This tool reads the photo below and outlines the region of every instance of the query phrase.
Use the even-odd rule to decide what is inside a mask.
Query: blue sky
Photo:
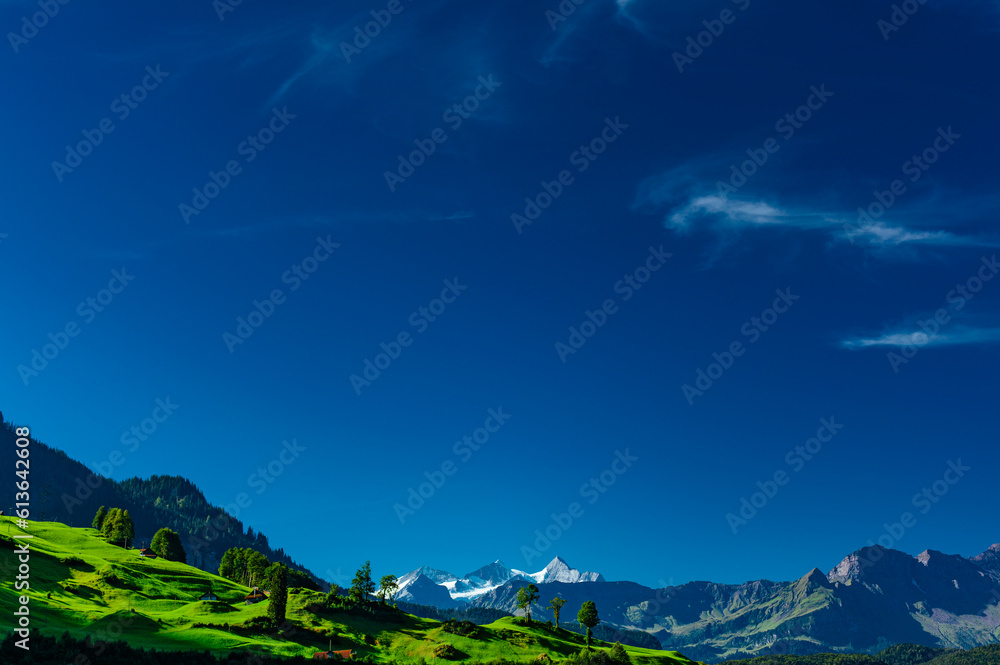
[[[238,516],[320,575],[350,574],[367,558],[378,575],[430,565],[461,574],[499,557],[516,569],[538,570],[556,553],[577,567],[648,584],[795,578],[876,540],[914,554],[926,548],[973,556],[1000,539],[985,509],[995,501],[1000,336],[996,175],[1000,14],[995,3],[805,3],[630,1],[488,5],[427,0],[226,5],[205,0],[160,7],[69,2],[41,17],[38,3],[3,2],[4,146],[0,267],[4,281],[2,405],[4,415],[68,454],[115,476],[186,475],[216,504],[245,503]]]

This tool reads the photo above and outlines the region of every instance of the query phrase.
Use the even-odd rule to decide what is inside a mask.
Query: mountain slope
[[[307,657],[332,645],[335,650],[350,649],[373,662],[415,665],[437,659],[446,651],[454,661],[537,663],[540,658],[562,658],[581,651],[583,638],[567,631],[556,631],[543,625],[523,626],[506,617],[466,635],[450,632],[443,623],[376,606],[372,611],[323,607],[324,594],[302,589],[290,589],[288,601],[288,625],[280,632],[256,624],[266,615],[268,601],[246,606],[242,599],[251,589],[185,564],[158,559],[142,559],[136,550],[127,550],[103,542],[93,529],[77,529],[51,522],[30,523],[30,604],[32,627],[54,636],[66,630],[73,639],[89,637],[97,643],[123,639],[133,646],[177,651],[208,650],[221,655],[244,649],[261,658],[273,655]],[[634,665],[695,665],[681,654],[631,647],[627,648]],[[21,533],[10,517],[0,517],[2,564],[12,569],[14,540],[10,535]],[[14,590],[9,569],[0,588],[0,611],[12,617],[22,591]],[[198,600],[209,589],[220,597],[218,602]],[[606,649],[611,645],[599,642],[596,647]]]
[[[148,544],[159,527],[169,527],[180,534],[190,564],[211,572],[217,571],[222,554],[231,547],[250,547],[262,553],[271,561],[278,561],[317,580],[316,575],[291,559],[281,548],[272,548],[264,535],[253,531],[221,508],[210,504],[200,490],[185,478],[173,476],[154,476],[148,479],[131,478],[119,482],[93,473],[81,463],[68,457],[65,453],[32,438],[30,446],[32,481],[32,519],[56,521],[72,526],[89,527],[99,506],[128,508],[134,522],[137,547],[144,540]],[[0,449],[10,468],[14,468],[15,436],[11,423],[4,423],[0,430]],[[14,505],[14,483],[4,483],[0,495],[0,510]]]

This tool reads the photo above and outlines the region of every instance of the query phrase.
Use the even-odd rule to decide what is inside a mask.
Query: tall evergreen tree
[[[288,570],[282,563],[274,563],[266,569],[265,577],[269,595],[267,615],[277,624],[283,624],[286,618],[287,600],[287,576]]]
[[[101,531],[104,520],[107,514],[107,510],[105,506],[101,505],[96,513],[92,523],[92,527],[99,531]]]
[[[121,520],[122,526],[122,533],[123,547],[127,548],[131,547],[135,534],[134,524],[127,509],[123,511]]]

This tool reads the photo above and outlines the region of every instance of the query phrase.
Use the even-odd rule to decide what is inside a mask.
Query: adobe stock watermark
[[[403,183],[436,152],[437,146],[446,142],[450,136],[443,127],[438,127],[429,132],[426,138],[416,138],[413,142],[415,149],[405,155],[401,154],[397,155],[398,163],[395,171],[384,170],[384,178],[390,191],[394,193],[399,185]],[[461,101],[454,104],[442,114],[442,121],[454,132],[461,128],[465,120],[468,120],[484,101],[488,100],[497,89],[502,86],[502,82],[495,81],[491,73],[488,77],[479,76],[477,85],[472,92]]]
[[[353,38],[351,42],[341,41],[339,45],[340,50],[347,63],[351,63],[354,56],[358,55],[371,44],[372,40],[377,38],[390,24],[394,17],[402,13],[405,8],[401,0],[389,0],[384,9],[371,10],[372,20],[356,26],[353,31]]]
[[[565,533],[572,527],[573,523],[585,514],[585,509],[579,501],[573,501],[568,504],[564,513],[550,513],[551,522],[542,529],[535,529],[533,546],[526,544],[521,546],[520,551],[527,565],[531,565],[533,561],[544,554]],[[627,447],[624,452],[616,450],[609,466],[599,474],[583,483],[579,490],[580,497],[587,500],[588,505],[596,503],[617,481],[620,476],[626,473],[639,458],[630,454]]]
[[[561,0],[554,10],[550,9],[544,12],[544,17],[547,21],[551,30],[554,31],[572,15],[576,11],[577,7],[583,4],[587,0]]]
[[[619,305],[614,298],[606,298],[595,311],[588,310],[584,312],[584,320],[577,326],[572,326],[568,329],[569,335],[566,342],[555,342],[555,350],[562,363],[566,363],[568,357],[583,347],[607,322],[609,317],[619,312]],[[622,296],[622,301],[626,302],[649,281],[653,273],[659,271],[673,254],[665,252],[662,245],[658,248],[650,247],[645,262],[615,282],[612,288],[613,292]]]
[[[927,0],[904,0],[900,3],[891,5],[891,12],[888,19],[880,19],[875,23],[884,41],[888,41],[891,35],[896,32],[925,4]]]
[[[83,138],[74,145],[65,145],[66,154],[63,161],[53,160],[51,165],[58,182],[62,183],[65,176],[71,173],[82,164],[84,159],[93,153],[96,148],[103,143],[105,137],[115,131],[116,126],[111,117],[105,117],[96,123],[96,128],[80,130]],[[109,105],[109,109],[120,121],[124,121],[146,99],[150,92],[155,91],[170,73],[161,71],[159,63],[154,67],[150,66],[145,67],[146,74],[137,85],[115,98]]]
[[[953,131],[949,125],[947,129],[939,127],[936,136],[928,147],[924,149],[918,154],[914,154],[899,167],[903,175],[908,177],[909,182],[916,182],[937,162],[941,155],[949,150],[961,136]],[[901,179],[894,179],[886,190],[873,192],[874,201],[867,205],[858,207],[857,224],[872,225],[884,215],[907,190],[906,183]],[[846,236],[853,245],[855,236],[864,233],[864,228],[846,222],[843,226]]]
[[[926,515],[972,468],[963,464],[961,458],[947,461],[942,476],[912,496],[911,503],[914,509],[919,509],[920,515]],[[908,530],[916,526],[918,519],[914,512],[904,511],[894,523],[883,522],[883,532],[875,540],[869,539],[867,543],[869,547],[880,546],[886,549],[893,549],[905,535]],[[861,560],[862,568],[869,567],[882,558],[882,552],[875,549],[868,551],[866,556]]]
[[[564,193],[564,190],[575,182],[575,177],[570,170],[564,169],[550,182],[543,180],[540,184],[541,190],[534,196],[525,197],[525,206],[522,213],[511,213],[510,218],[518,235],[523,234],[523,227],[531,224]],[[569,155],[570,165],[576,167],[576,173],[582,173],[607,150],[610,144],[614,143],[630,125],[620,122],[620,116],[616,116],[614,120],[605,117],[604,126],[596,137],[581,145]]]
[[[8,31],[7,38],[15,54],[18,54],[22,46],[38,35],[40,29],[48,25],[49,21],[59,13],[62,6],[69,4],[70,0],[38,0],[37,4],[40,10],[30,15],[22,16],[20,29],[17,33]]]
[[[237,316],[235,331],[222,333],[222,340],[231,354],[235,352],[236,347],[245,343],[275,312],[278,307],[286,302],[287,298],[285,291],[280,288],[273,288],[263,301],[253,300],[253,309],[245,316]],[[310,254],[283,272],[280,278],[281,283],[289,286],[288,291],[294,292],[317,271],[320,265],[331,257],[336,250],[340,247],[340,243],[333,243],[329,234],[326,238],[318,235],[315,246]]]
[[[72,338],[77,337],[82,331],[84,326],[94,321],[98,314],[104,311],[114,300],[117,295],[121,294],[134,279],[134,275],[128,273],[125,267],[111,272],[112,277],[108,282],[107,286],[78,304],[75,312],[82,322],[83,326],[76,320],[70,320],[58,331],[47,335],[49,342],[42,345],[41,349],[33,348],[31,352],[31,361],[27,364],[19,364],[16,369],[24,385],[29,385],[30,380],[46,369],[68,346]]]
[[[695,35],[687,37],[685,49],[683,53],[676,51],[672,54],[673,61],[678,70],[682,75],[685,66],[692,64],[722,35],[727,26],[734,23],[738,15],[732,9],[726,8],[719,13],[718,18],[702,21],[705,30],[699,32]],[[750,6],[750,0],[730,0],[737,5],[740,11],[744,11]]]
[[[233,12],[238,6],[242,4],[243,0],[213,0],[212,7],[215,11],[220,22],[224,21],[226,17],[226,14]]]
[[[715,362],[711,363],[704,369],[697,368],[694,385],[682,384],[681,390],[689,405],[693,405],[695,397],[703,396],[725,372],[733,366],[737,358],[742,357],[747,350],[740,340],[733,340],[722,353],[715,352],[711,355]],[[776,290],[777,297],[769,308],[764,309],[759,316],[753,316],[740,327],[741,334],[749,340],[747,344],[754,344],[776,323],[780,315],[786,313],[800,297],[791,293],[790,287]]]
[[[77,506],[81,506],[106,480],[111,478],[114,470],[125,463],[127,453],[133,453],[159,429],[180,407],[168,396],[154,400],[154,407],[149,416],[144,418],[137,424],[122,432],[120,439],[124,452],[120,449],[113,450],[104,461],[90,463],[92,472],[84,478],[77,477],[73,493],[64,492],[60,498],[69,515],[72,515]]]
[[[735,193],[741,188],[767,163],[771,156],[779,151],[782,145],[775,137],[768,137],[759,148],[750,148],[745,151],[749,158],[738,165],[734,163],[730,165],[730,175],[727,181],[717,180],[716,187],[718,194]],[[826,89],[824,84],[810,86],[810,94],[802,105],[781,117],[774,123],[774,129],[784,141],[788,141],[813,117],[813,113],[821,109],[834,94]]]
[[[270,119],[265,126],[247,137],[235,147],[237,154],[243,158],[243,163],[236,159],[229,159],[218,172],[209,171],[208,179],[202,187],[192,188],[193,195],[190,203],[180,203],[177,208],[185,224],[189,224],[192,217],[200,215],[220,193],[231,184],[233,178],[242,173],[244,164],[251,163],[270,145],[277,135],[286,129],[290,123],[297,115],[289,113],[286,106],[279,110],[274,106]]]
[[[413,515],[427,503],[444,485],[448,478],[455,475],[460,468],[459,464],[468,462],[476,452],[482,448],[503,426],[511,418],[511,414],[503,413],[503,406],[487,409],[487,415],[481,427],[477,428],[454,443],[452,451],[460,462],[447,459],[442,462],[439,469],[424,471],[423,475],[426,481],[418,484],[416,488],[409,486],[405,503],[396,502],[393,506],[393,510],[401,525],[405,524],[405,520]]]
[[[933,316],[925,320],[917,320],[917,326],[921,329],[909,335],[909,342],[899,347],[899,351],[890,351],[885,355],[894,373],[898,373],[901,366],[908,364],[917,354],[921,348],[929,344],[953,318],[947,309],[943,307],[936,310]],[[963,283],[957,285],[945,295],[945,300],[954,312],[958,312],[982,290],[986,283],[992,280],[1000,270],[1000,266],[995,255],[988,259],[984,255],[980,260],[981,264],[976,272]]]
[[[821,452],[824,444],[829,443],[845,425],[836,422],[835,417],[821,418],[819,426],[814,436],[807,439],[803,444],[797,445],[788,451],[784,457],[785,464],[791,469],[791,474],[783,468],[776,469],[771,478],[764,481],[757,481],[756,485],[759,491],[753,492],[748,498],[744,496],[740,498],[740,506],[737,514],[732,512],[726,514],[725,519],[733,534],[738,534],[738,528],[746,525],[777,495],[779,488],[789,484],[793,474],[800,472],[814,458]]]
[[[416,337],[406,330],[402,330],[388,343],[380,343],[381,352],[377,353],[373,359],[365,358],[361,374],[350,374],[349,381],[356,394],[360,397],[362,388],[367,388],[376,380],[400,357],[404,349],[412,345]],[[425,306],[421,306],[409,316],[408,323],[419,334],[425,332],[432,322],[436,321],[445,311],[469,286],[460,284],[457,278],[444,280],[444,286],[438,298],[433,299]]]

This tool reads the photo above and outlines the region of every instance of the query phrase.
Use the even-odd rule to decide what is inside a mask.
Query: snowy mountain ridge
[[[397,599],[406,602],[421,604],[431,604],[424,601],[430,590],[434,596],[440,597],[440,593],[427,587],[426,579],[446,590],[451,599],[458,603],[464,603],[495,589],[512,580],[521,580],[534,583],[563,582],[567,583],[586,582],[601,582],[605,581],[601,573],[591,572],[583,572],[571,567],[561,558],[557,556],[540,571],[532,573],[509,568],[499,559],[460,577],[445,571],[425,566],[409,572],[398,578],[399,589]]]

